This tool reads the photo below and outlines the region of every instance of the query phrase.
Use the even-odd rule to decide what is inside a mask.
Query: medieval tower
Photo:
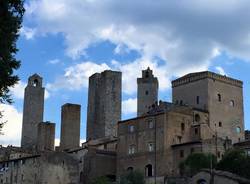
[[[153,104],[157,103],[158,99],[158,81],[157,77],[154,77],[152,70],[148,67],[147,69],[142,71],[142,78],[137,78],[137,88],[138,86],[137,93],[137,116],[141,116],[149,111],[149,109]]]
[[[121,72],[107,70],[101,73],[96,73],[92,75],[89,79],[88,103],[87,118],[87,140],[101,138],[111,136],[116,136],[117,132],[117,122],[121,120],[121,76],[122,76]]]
[[[36,148],[38,135],[38,124],[43,121],[44,103],[44,94],[45,90],[42,85],[42,79],[39,75],[35,74],[31,76],[30,76],[28,80],[28,84],[25,89],[24,99],[23,114],[22,130],[21,147],[24,148],[28,149],[32,149]]]
[[[209,112],[209,126],[212,134],[215,136],[221,137],[226,139],[230,138],[234,144],[235,143],[244,140],[244,121],[243,98],[243,90],[242,92],[243,85],[242,81],[241,81],[211,72],[206,71],[202,72],[192,73],[172,81],[172,98],[174,103],[181,105],[186,105],[194,107]],[[193,121],[199,121],[199,117],[195,117]]]
[[[79,147],[80,143],[80,122],[81,106],[77,104],[73,104],[67,103],[61,107],[61,131],[60,148],[61,150],[65,150]]]

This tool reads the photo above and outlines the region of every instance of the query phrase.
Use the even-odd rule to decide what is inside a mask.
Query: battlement
[[[242,88],[243,82],[239,80],[228,77],[224,75],[224,76],[213,72],[207,71],[203,71],[205,72],[200,72],[192,73],[185,75],[184,76],[172,81],[172,87],[175,87],[189,83],[204,79],[208,78],[222,82],[232,85]]]

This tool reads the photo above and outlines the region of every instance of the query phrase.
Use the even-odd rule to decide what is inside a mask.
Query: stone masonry
[[[121,72],[106,70],[105,72],[93,74],[89,79],[88,103],[87,124],[87,140],[101,138],[111,136],[116,136],[117,132],[117,122],[121,120],[121,76],[122,76]]]
[[[47,122],[40,122],[38,126],[38,139],[37,146],[39,151],[53,151],[54,149],[55,131],[55,123]]]
[[[63,105],[61,109],[61,133],[60,146],[60,150],[65,150],[79,147],[80,143],[80,120],[81,110],[81,106],[77,104],[71,104],[67,103]]]
[[[24,97],[23,114],[22,130],[21,147],[27,149],[34,149],[36,148],[38,132],[38,124],[43,121],[44,103],[44,93],[45,89],[42,86],[42,79],[39,75],[35,74],[28,78],[28,84],[25,89]]]
[[[158,102],[158,79],[155,77],[154,76],[152,70],[149,69],[151,68],[147,68],[147,70],[143,70],[142,73],[142,78],[138,78],[137,81],[138,92],[137,93],[137,116],[140,116],[148,112],[151,106],[156,103]]]
[[[172,98],[174,103],[182,105],[187,105],[201,109],[209,111],[209,124],[214,133],[223,138],[229,138],[235,143],[244,140],[244,119],[243,100],[242,81],[237,80],[211,72],[205,71],[207,72],[202,72],[192,73],[184,76],[173,81],[172,82],[173,91],[172,92]]]

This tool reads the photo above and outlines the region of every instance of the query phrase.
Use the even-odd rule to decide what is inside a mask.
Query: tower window
[[[183,158],[184,156],[184,150],[180,150],[180,157]]]
[[[149,93],[147,89],[145,92],[145,95],[148,95]]]
[[[35,88],[36,87],[38,86],[38,81],[39,80],[35,79],[32,84]]]
[[[148,151],[150,152],[154,151],[154,146],[155,148],[154,143],[148,143]]]
[[[145,176],[148,177],[152,177],[153,175],[153,168],[151,164],[149,164],[145,166]]]
[[[134,132],[135,128],[134,129],[134,125],[129,125],[129,132],[132,132],[130,133]]]
[[[180,105],[183,105],[183,100],[180,100]]]
[[[185,124],[183,123],[181,123],[181,131],[184,131],[185,129]]]
[[[218,101],[221,102],[222,100],[221,94],[217,94]]]
[[[195,114],[195,122],[200,122],[200,115],[199,114]]]
[[[200,102],[200,97],[198,95],[196,98],[196,104],[199,104]]]
[[[148,120],[148,125],[151,130],[154,126],[154,123],[151,119],[149,122]]]
[[[234,100],[231,100],[230,102],[230,106],[233,107],[234,107],[235,103],[234,104]]]
[[[198,133],[198,128],[195,128],[195,135],[199,134]]]
[[[219,122],[219,127],[222,127],[222,122]]]
[[[236,128],[236,133],[241,133],[241,129],[238,125]]]
[[[135,145],[130,145],[129,147],[128,154],[130,154],[130,155],[135,153]]]

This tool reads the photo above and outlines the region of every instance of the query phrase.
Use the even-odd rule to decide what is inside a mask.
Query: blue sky
[[[160,90],[159,95],[162,100],[171,101],[171,85],[170,81],[190,72],[209,70],[244,81],[245,127],[250,130],[250,98],[249,94],[250,88],[249,80],[250,60],[250,27],[249,22],[250,14],[249,10],[250,6],[250,1],[223,0],[219,2],[212,0],[199,1],[195,0],[186,1],[160,0],[156,2],[140,0],[135,2],[131,0],[124,1],[106,0],[101,1],[95,0],[74,0],[70,1],[64,0],[35,0],[26,2],[26,12],[20,37],[17,44],[20,50],[16,57],[22,61],[20,69],[16,71],[20,78],[20,83],[11,90],[15,101],[12,106],[6,105],[2,107],[5,111],[8,122],[5,128],[5,136],[1,137],[0,144],[20,144],[20,133],[23,99],[23,90],[26,85],[28,77],[36,72],[43,77],[43,83],[46,88],[45,111],[44,120],[56,122],[56,138],[60,138],[60,107],[65,103],[76,103],[82,105],[81,126],[81,139],[85,139],[88,77],[92,74],[107,69],[119,70],[123,72],[123,119],[135,116],[136,112],[136,78],[141,75],[141,70],[149,66],[153,68],[155,75],[159,78]]]

